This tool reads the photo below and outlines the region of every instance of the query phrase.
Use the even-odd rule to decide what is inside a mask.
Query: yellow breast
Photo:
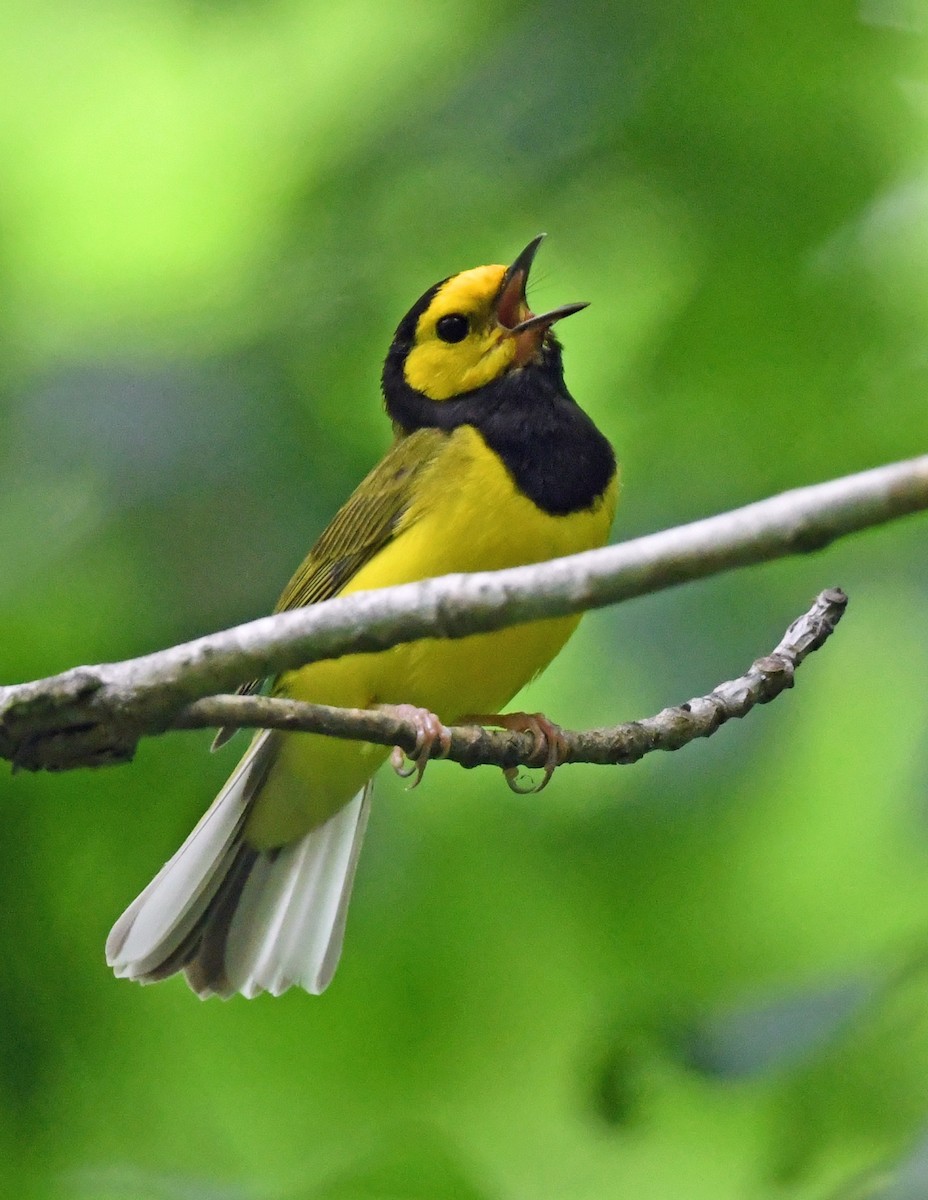
[[[594,508],[565,516],[551,517],[517,491],[506,468],[473,427],[461,426],[448,435],[445,447],[421,482],[393,540],[356,574],[342,594],[385,587],[451,573],[491,570],[541,561],[601,546],[608,536],[616,503],[616,481]],[[432,710],[447,724],[470,712],[497,712],[553,659],[578,624],[579,616],[522,625],[456,640],[428,639],[398,646],[378,654],[365,654],[314,664],[280,677],[276,691],[289,697],[342,706],[369,707],[383,703],[409,703]],[[307,735],[283,738],[280,755],[249,822],[249,839],[256,844],[276,844],[300,835],[346,803],[387,756],[384,748]]]

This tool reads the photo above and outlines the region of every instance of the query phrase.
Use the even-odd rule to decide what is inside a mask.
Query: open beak
[[[533,314],[528,306],[525,294],[530,270],[536,254],[545,236],[541,234],[531,241],[517,257],[505,273],[496,299],[495,312],[498,322],[516,342],[515,364],[523,366],[536,356],[540,350],[547,332],[554,323],[587,307],[587,302],[564,305],[539,315]]]

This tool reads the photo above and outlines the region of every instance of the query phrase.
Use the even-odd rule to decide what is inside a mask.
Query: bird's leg
[[[522,788],[517,782],[518,767],[502,768],[509,788],[520,794],[539,792],[546,787],[556,768],[564,763],[569,756],[569,745],[561,727],[553,723],[541,713],[528,713],[519,711],[505,714],[468,714],[459,719],[459,724],[477,724],[502,728],[515,732],[531,733],[534,737],[533,764],[544,767],[544,777],[537,787]]]
[[[416,730],[416,744],[408,755],[399,745],[393,748],[390,758],[391,766],[401,778],[416,777],[410,787],[414,788],[420,783],[428,762],[435,758],[442,758],[447,755],[451,745],[451,732],[432,711],[407,704],[379,704],[377,708],[398,718],[412,723]],[[409,767],[405,763],[406,757],[411,761]]]

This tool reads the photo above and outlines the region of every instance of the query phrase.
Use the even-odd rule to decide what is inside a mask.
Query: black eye
[[[468,334],[470,329],[468,318],[461,314],[450,314],[442,317],[437,321],[436,332],[441,339],[449,343],[457,343],[463,340]]]

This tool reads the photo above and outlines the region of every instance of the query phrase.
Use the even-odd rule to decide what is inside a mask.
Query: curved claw
[[[504,768],[503,772],[509,788],[518,794],[540,793],[547,786],[555,771],[569,757],[570,747],[561,727],[553,723],[542,713],[515,712],[506,714],[476,714],[460,718],[460,722],[495,726],[513,731],[533,734],[534,742],[531,765],[543,766],[544,774],[539,785],[525,788],[517,785],[517,768]]]
[[[546,788],[559,764],[557,763],[551,764],[546,762],[544,769],[544,773],[541,781],[533,790],[536,794],[541,792]]]
[[[399,746],[394,747],[390,757],[391,766],[401,778],[416,777],[409,786],[410,790],[418,786],[421,781],[428,763],[434,758],[443,758],[448,754],[451,744],[451,733],[435,714],[426,709],[406,704],[394,705],[379,705],[380,709],[413,724],[416,730],[416,741],[412,752],[407,753]],[[404,762],[409,758],[409,766]]]
[[[540,785],[536,786],[531,784],[528,786],[519,785],[518,778],[519,767],[510,767],[501,769],[510,790],[518,795],[526,795],[535,793],[543,789],[546,785],[550,776],[547,775]]]
[[[394,746],[390,755],[390,764],[395,773],[401,778],[405,779],[414,774],[416,770],[416,766],[414,762],[407,765],[406,760],[406,755],[402,747],[398,746]]]

